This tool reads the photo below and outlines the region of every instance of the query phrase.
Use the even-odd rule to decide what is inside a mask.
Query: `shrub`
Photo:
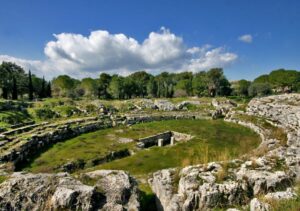
[[[48,108],[38,108],[40,109],[35,109],[34,112],[35,117],[41,120],[44,120],[58,117],[57,113],[52,110]]]
[[[96,112],[97,111],[97,107],[95,105],[91,104],[87,104],[85,107],[85,110],[89,113]]]
[[[252,84],[251,84],[248,90],[249,96],[265,96],[271,94],[272,92],[270,85],[267,83],[254,83]]]
[[[75,114],[79,114],[81,111],[77,108],[74,106],[58,106],[60,107],[56,107],[55,110],[55,111],[59,113],[60,116],[69,117]]]

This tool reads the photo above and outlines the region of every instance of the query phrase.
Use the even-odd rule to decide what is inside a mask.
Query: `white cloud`
[[[128,74],[134,71],[143,69],[149,72],[157,73],[163,71],[178,71],[189,70],[194,72],[214,67],[224,67],[237,59],[237,55],[233,53],[228,52],[222,47],[213,48],[209,45],[205,45],[201,47],[197,46],[189,48],[185,45],[183,38],[179,37],[172,33],[163,26],[159,32],[151,32],[148,37],[141,43],[134,39],[123,34],[111,34],[107,31],[100,30],[91,32],[89,36],[84,36],[80,34],[64,33],[54,35],[55,40],[48,42],[45,47],[44,52],[47,58],[43,61],[33,60],[26,60],[4,55],[0,55],[0,61],[12,61],[22,66],[27,69],[31,69],[36,75],[44,75],[49,79],[59,74],[68,74],[78,78],[90,76],[96,76],[101,72]]]
[[[248,34],[247,34],[240,36],[238,39],[239,41],[247,43],[252,43],[253,39],[252,35]]]
[[[194,72],[201,70],[206,70],[210,68],[217,67],[223,67],[231,63],[237,59],[238,57],[236,54],[225,52],[225,49],[221,47],[213,49],[201,53],[201,54],[190,60],[187,65],[186,69],[190,70]]]

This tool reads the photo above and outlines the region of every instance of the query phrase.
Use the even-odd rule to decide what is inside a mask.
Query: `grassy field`
[[[82,135],[67,141],[53,145],[53,147],[43,153],[28,166],[27,165],[26,170],[34,172],[53,172],[59,166],[70,161],[75,161],[80,158],[87,163],[93,159],[102,157],[110,152],[125,149],[130,149],[134,150],[134,142],[123,144],[116,141],[121,138],[129,138],[136,139],[168,130],[174,130],[179,132],[188,133],[195,136],[193,139],[187,142],[183,142],[171,147],[169,146],[160,148],[156,146],[146,150],[138,151],[132,156],[107,163],[106,164],[93,167],[93,169],[121,169],[126,170],[135,175],[142,175],[164,168],[190,165],[188,164],[204,163],[215,160],[223,160],[239,156],[258,146],[260,139],[255,133],[248,129],[235,124],[225,122],[221,120],[171,120],[169,121],[155,122],[136,125],[129,127],[121,127],[102,130]]]
[[[84,160],[86,162],[99,158],[102,158],[110,152],[129,148],[133,148],[134,143],[121,144],[117,140],[117,136],[118,132],[122,131],[122,127],[117,130],[115,129],[107,129],[81,135],[75,138],[69,140],[65,142],[61,142],[54,145],[48,150],[42,154],[25,168],[31,171],[36,172],[51,172],[55,171],[58,167],[68,162],[72,161],[76,161],[80,159]]]
[[[133,175],[140,176],[165,168],[181,166],[181,167],[193,164],[205,163],[218,160],[224,160],[240,156],[248,152],[259,145],[260,139],[256,134],[247,128],[242,127],[238,125],[227,123],[221,120],[216,121],[210,120],[183,120],[181,121],[177,121],[155,122],[146,124],[136,125],[135,128],[138,131],[145,131],[150,130],[157,131],[174,130],[179,132],[188,133],[196,137],[187,142],[183,142],[171,147],[153,147],[147,150],[139,151],[135,155],[108,163],[94,167],[94,169],[122,169],[128,171]]]

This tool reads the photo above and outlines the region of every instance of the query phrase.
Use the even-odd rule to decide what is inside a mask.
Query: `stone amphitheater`
[[[229,103],[219,103],[214,101],[215,110],[211,115],[213,119],[223,115],[226,121],[233,122],[250,128],[260,135],[262,142],[255,152],[234,160],[189,166],[182,168],[163,169],[152,174],[148,182],[156,197],[156,204],[157,210],[175,211],[202,210],[211,210],[218,207],[225,207],[229,210],[248,209],[258,211],[271,210],[270,205],[262,198],[273,200],[291,199],[296,197],[294,185],[299,178],[300,168],[300,94],[287,94],[253,99],[248,105],[245,111],[236,109]],[[0,210],[141,210],[141,204],[136,179],[125,172],[117,170],[99,170],[80,174],[76,178],[68,173],[46,174],[36,174],[21,172],[8,173],[19,163],[29,158],[35,151],[48,145],[74,137],[80,134],[122,124],[128,125],[143,122],[170,119],[208,118],[202,114],[188,112],[184,113],[172,112],[168,112],[155,115],[127,115],[123,116],[107,115],[85,118],[69,121],[63,121],[53,124],[47,123],[30,125],[15,129],[1,135],[0,148],[0,174],[9,176],[7,180],[0,184]],[[81,181],[85,181],[84,185]]]

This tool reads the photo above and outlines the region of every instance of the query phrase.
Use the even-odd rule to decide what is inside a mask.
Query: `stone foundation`
[[[159,146],[172,145],[179,141],[187,141],[193,138],[191,135],[177,132],[173,131],[167,131],[162,133],[161,133],[151,136],[139,139],[137,145],[137,147],[142,148],[148,148],[154,146]]]

